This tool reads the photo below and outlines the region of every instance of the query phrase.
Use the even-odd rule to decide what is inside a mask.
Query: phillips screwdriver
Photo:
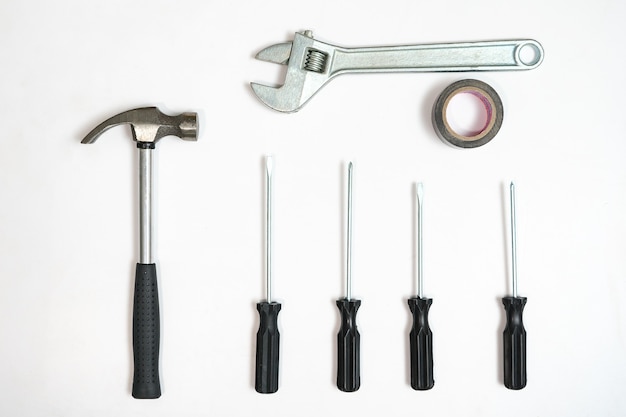
[[[422,237],[423,189],[422,183],[418,183],[416,188],[417,210],[417,287],[418,296],[408,299],[408,304],[413,317],[413,324],[409,335],[410,351],[411,387],[416,390],[429,390],[434,386],[433,369],[433,360],[432,333],[428,321],[428,315],[429,309],[432,303],[432,299],[423,297],[423,241]]]
[[[280,337],[277,323],[278,315],[282,304],[272,301],[272,248],[273,211],[272,192],[273,156],[266,156],[266,163],[266,252],[266,300],[256,304],[260,317],[260,326],[257,333],[255,390],[260,393],[275,393],[278,389],[279,363],[279,347]]]
[[[337,338],[338,343],[337,380],[337,385],[340,390],[346,392],[353,392],[358,390],[360,386],[360,335],[357,328],[356,319],[357,311],[361,304],[360,300],[352,298],[352,193],[353,165],[351,161],[348,166],[347,199],[347,229],[346,240],[347,244],[346,253],[346,297],[337,300],[336,303],[339,309],[341,317],[341,326]]]
[[[527,300],[527,297],[519,297],[517,291],[517,268],[516,245],[516,221],[515,198],[515,185],[511,181],[510,188],[510,211],[511,233],[511,254],[512,276],[512,297],[503,297],[502,301],[506,312],[506,326],[503,333],[504,377],[504,384],[508,389],[519,390],[525,387],[527,382],[526,367],[526,332],[522,320],[523,310]]]

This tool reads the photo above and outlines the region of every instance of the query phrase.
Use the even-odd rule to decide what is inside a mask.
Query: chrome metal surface
[[[90,144],[95,142],[101,134],[113,127],[123,124],[130,124],[134,141],[144,143],[155,143],[162,138],[166,136],[176,136],[184,140],[191,141],[197,141],[198,130],[197,119],[197,113],[184,113],[174,116],[170,116],[163,113],[156,107],[145,107],[131,110],[121,113],[110,118],[103,122],[91,131],[81,142],[85,144]]]
[[[422,229],[423,221],[423,187],[422,183],[418,183],[416,187],[417,211],[417,282],[418,298],[423,298],[423,227]]]
[[[266,159],[266,235],[266,285],[267,303],[272,303],[272,296],[271,292],[272,288],[273,268],[273,186],[273,170],[274,162],[272,156],[267,156]]]
[[[149,264],[154,263],[153,202],[153,150],[157,141],[166,136],[177,136],[183,140],[196,141],[198,132],[197,113],[183,113],[176,116],[170,116],[163,113],[156,107],[147,107],[130,110],[111,117],[94,128],[81,142],[85,144],[92,144],[105,132],[111,128],[123,124],[130,124],[134,142],[138,142],[139,154],[139,247],[139,261],[143,264]]]
[[[139,149],[139,218],[140,236],[139,243],[140,247],[139,262],[143,264],[150,264],[154,263],[153,254],[153,230],[154,232],[153,218],[153,149]]]
[[[515,195],[515,186],[512,181],[510,184],[510,211],[511,233],[511,251],[512,273],[512,296],[517,298],[517,265],[516,242],[516,218]]]
[[[493,71],[533,69],[542,63],[544,53],[541,44],[532,39],[477,42],[355,48],[345,48],[314,40],[311,31],[296,33],[292,42],[282,43],[267,47],[255,55],[257,59],[289,66],[283,86],[274,87],[252,82],[251,86],[258,98],[269,107],[282,112],[293,112],[298,110],[329,81],[337,75],[349,73],[403,72]]]
[[[353,211],[352,197],[353,185],[353,164],[351,161],[348,166],[347,196],[347,232],[346,241],[347,245],[346,254],[346,296],[347,300],[352,300],[352,244],[353,230],[352,223]]]

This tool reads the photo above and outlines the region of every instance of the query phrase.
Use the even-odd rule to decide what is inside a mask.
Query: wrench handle
[[[374,72],[428,72],[526,70],[537,67],[543,59],[543,48],[537,41],[525,39],[521,40],[491,41],[466,43],[433,44],[402,46],[359,48],[339,48],[335,50],[330,71],[330,75],[337,75],[341,73],[350,72],[370,73]],[[521,51],[528,49],[528,57]]]
[[[152,399],[159,398],[161,394],[159,375],[159,360],[160,326],[156,265],[138,263],[136,267],[133,312],[133,346],[134,370],[132,396],[139,399]]]

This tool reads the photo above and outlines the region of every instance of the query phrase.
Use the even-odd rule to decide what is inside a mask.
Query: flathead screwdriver
[[[416,390],[429,390],[434,386],[433,367],[433,362],[432,333],[429,326],[428,317],[429,309],[432,303],[432,299],[423,297],[423,240],[422,236],[423,212],[423,187],[422,183],[418,183],[416,187],[417,213],[417,287],[418,296],[407,299],[413,319],[412,327],[409,335],[410,355],[411,383],[412,388]]]
[[[519,390],[525,387],[527,382],[526,365],[526,332],[523,323],[523,312],[527,299],[526,297],[519,297],[517,293],[517,274],[516,219],[515,196],[515,186],[512,181],[510,184],[510,206],[511,240],[512,292],[512,297],[503,297],[502,301],[506,312],[506,326],[503,333],[504,377],[504,383],[507,388],[514,390]]]
[[[266,242],[265,246],[266,262],[266,300],[256,304],[260,317],[260,326],[257,333],[256,350],[256,367],[255,388],[258,393],[275,393],[278,389],[280,336],[277,323],[278,315],[282,304],[272,301],[272,286],[273,270],[272,257],[273,243],[272,239],[273,223],[272,187],[273,183],[273,156],[266,156]]]
[[[346,241],[346,297],[337,300],[336,303],[339,309],[341,317],[341,326],[337,338],[338,343],[337,378],[337,385],[340,390],[346,392],[353,392],[358,390],[360,386],[360,335],[357,328],[356,319],[357,311],[361,304],[360,300],[352,298],[352,213],[353,165],[351,161],[348,166],[347,199],[347,211],[346,222],[347,226]]]

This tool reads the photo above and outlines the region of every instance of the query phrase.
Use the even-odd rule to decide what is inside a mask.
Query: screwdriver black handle
[[[358,390],[360,386],[360,335],[357,328],[356,319],[357,311],[361,304],[361,300],[343,298],[336,301],[341,317],[341,326],[338,335],[337,385],[340,390],[346,392],[353,392]]]
[[[257,335],[256,358],[256,367],[255,388],[258,393],[275,393],[278,389],[279,363],[279,355],[280,335],[278,329],[278,314],[281,309],[281,304],[276,302],[258,302],[257,309],[260,315],[260,326]]]
[[[152,399],[159,398],[161,394],[159,375],[159,354],[160,332],[159,306],[156,268],[156,264],[145,264],[137,263],[136,268],[133,311],[133,346],[134,368],[132,396],[139,399]]]
[[[504,297],[502,300],[506,311],[507,321],[503,334],[504,372],[504,383],[507,389],[519,390],[525,387],[527,382],[526,365],[526,332],[523,323],[523,310],[527,300],[527,297]]]
[[[432,299],[417,297],[408,299],[408,304],[413,317],[413,324],[409,335],[410,351],[411,387],[416,390],[429,390],[434,386],[433,367],[432,333],[429,326],[428,317],[429,309],[432,303]]]

